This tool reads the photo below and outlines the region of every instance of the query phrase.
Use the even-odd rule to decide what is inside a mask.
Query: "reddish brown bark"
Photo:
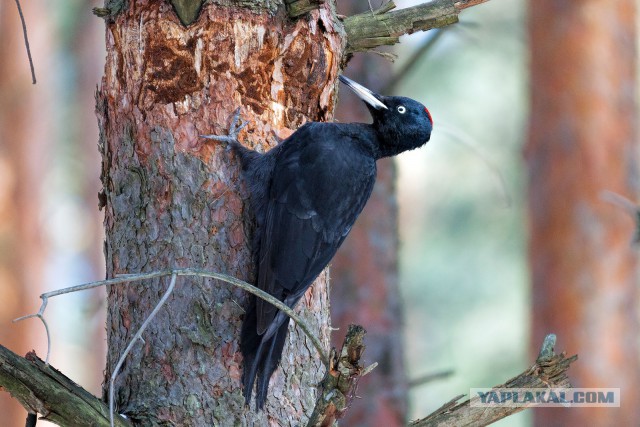
[[[532,103],[529,142],[526,151],[529,174],[530,251],[533,286],[533,342],[536,346],[547,332],[557,333],[569,353],[579,353],[580,359],[570,373],[572,384],[578,387],[621,387],[622,408],[606,409],[536,410],[536,425],[588,425],[593,426],[640,425],[638,356],[637,287],[637,261],[635,251],[630,245],[634,226],[624,212],[600,200],[602,190],[610,190],[635,199],[638,184],[637,167],[636,4],[635,0],[595,0],[576,2],[548,0],[530,3],[531,77]]]
[[[11,323],[12,319],[37,310],[38,303],[36,295],[41,292],[44,279],[43,265],[47,248],[41,225],[43,217],[41,196],[48,167],[50,137],[53,133],[53,122],[45,119],[52,113],[53,103],[49,93],[37,90],[40,86],[32,86],[19,16],[14,4],[8,2],[0,7],[0,59],[0,124],[0,343],[23,355],[33,348],[43,350],[44,331],[34,322]],[[46,69],[52,47],[47,13],[39,4],[23,4],[23,11],[31,24],[43,30],[31,35],[31,48],[38,61],[38,70]],[[0,412],[2,425],[19,425],[24,423],[26,412],[8,393],[0,392]],[[42,75],[42,84],[51,84],[51,80]]]
[[[250,252],[251,227],[237,162],[223,146],[198,138],[198,134],[225,134],[233,110],[242,105],[242,117],[251,122],[240,138],[263,151],[275,143],[271,132],[289,132],[308,120],[331,120],[333,112],[338,63],[343,47],[340,27],[326,6],[292,23],[283,12],[273,15],[264,10],[206,5],[199,19],[185,30],[169,7],[162,2],[138,1],[107,25],[107,65],[97,100],[103,158],[107,275],[186,266],[221,272],[251,281],[253,267]],[[271,381],[270,395],[263,413],[246,410],[240,392],[240,354],[237,341],[245,294],[225,284],[187,278],[179,280],[175,293],[144,334],[145,341],[128,359],[117,383],[117,410],[144,422],[171,422],[177,425],[224,425],[234,420],[247,425],[298,424],[312,412],[316,385],[322,377],[322,365],[312,345],[298,328],[291,327],[283,361]],[[107,377],[132,334],[157,301],[166,284],[153,281],[133,288],[110,288],[107,328],[109,339]],[[298,308],[317,333],[328,342],[328,309],[325,276],[321,275]]]

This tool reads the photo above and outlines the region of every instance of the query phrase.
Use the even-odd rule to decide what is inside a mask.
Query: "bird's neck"
[[[380,144],[378,134],[371,124],[359,123],[351,123],[347,124],[343,124],[348,131],[348,133],[354,136],[353,140],[363,153],[376,159],[376,160],[380,158],[379,151],[380,153]]]
[[[396,155],[405,150],[400,143],[400,137],[396,133],[387,131],[381,132],[374,124],[352,123],[347,125],[351,130],[359,135],[358,139],[362,145],[362,149],[377,160],[384,157],[388,157]]]
[[[393,131],[393,129],[386,129],[383,131],[376,129],[378,144],[378,154],[377,159],[381,158],[394,156],[400,153],[406,149],[402,145],[400,135]]]

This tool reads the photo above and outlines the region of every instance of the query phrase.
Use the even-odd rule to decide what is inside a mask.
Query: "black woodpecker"
[[[244,125],[236,128],[238,112],[233,122],[229,136],[204,136],[210,139],[227,142],[240,160],[257,226],[254,250],[257,267],[257,286],[293,308],[314,280],[328,264],[346,237],[370,196],[376,179],[376,160],[420,147],[429,141],[433,124],[432,117],[425,106],[409,97],[382,96],[341,75],[340,80],[365,102],[373,119],[372,124],[311,122],[306,124],[265,154],[245,148],[237,140],[237,134]],[[290,318],[267,302],[252,296],[244,318],[241,334],[241,351],[243,355],[243,392],[246,403],[250,404],[253,387],[256,382],[256,408],[262,409],[266,400],[270,378],[280,362]]]

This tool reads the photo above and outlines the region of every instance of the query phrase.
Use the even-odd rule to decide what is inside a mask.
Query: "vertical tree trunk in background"
[[[50,117],[53,101],[50,92],[44,93],[37,88],[53,83],[46,73],[41,73],[38,86],[32,85],[18,12],[13,2],[5,2],[0,7],[0,59],[0,91],[2,95],[0,105],[0,342],[14,351],[23,354],[32,349],[43,350],[44,334],[37,322],[30,321],[12,324],[11,319],[36,311],[40,301],[33,297],[42,292],[46,243],[41,226],[43,217],[41,191],[48,172],[49,136],[53,134],[53,123],[45,118]],[[23,11],[32,26],[41,30],[31,33],[31,52],[37,60],[36,69],[40,71],[47,69],[51,44],[51,29],[46,10],[40,2],[23,4]],[[0,393],[1,424],[11,426],[23,424],[26,416],[25,410],[7,393]]]
[[[232,111],[242,105],[242,117],[251,122],[240,138],[263,151],[275,143],[271,133],[296,129],[307,120],[332,120],[335,98],[335,86],[342,49],[342,30],[328,4],[292,22],[279,2],[267,0],[236,3],[243,6],[206,5],[197,21],[185,29],[166,2],[130,1],[129,6],[107,24],[107,64],[97,100],[103,159],[107,276],[176,267],[192,267],[222,272],[251,282],[254,271],[249,247],[252,229],[247,213],[247,197],[240,180],[237,160],[222,146],[197,137],[201,134],[226,134]],[[244,292],[223,283],[181,277],[171,298],[145,332],[144,339],[126,361],[117,383],[116,399],[118,411],[146,424],[168,422],[178,425],[229,425],[233,420],[243,425],[299,425],[314,407],[315,387],[324,373],[316,351],[303,332],[292,324],[283,361],[273,377],[265,411],[257,414],[245,409],[240,386],[239,328],[245,300]],[[128,341],[160,297],[169,280],[109,288],[107,379]],[[328,308],[326,282],[324,273],[299,304],[305,318],[323,340],[328,342]]]
[[[407,410],[407,382],[404,361],[404,347],[402,325],[402,310],[398,285],[398,219],[395,189],[396,177],[396,167],[394,159],[384,159],[378,162],[378,176],[371,198],[342,246],[331,263],[331,315],[332,326],[341,329],[333,334],[333,345],[339,348],[350,323],[364,325],[367,331],[365,358],[369,363],[376,361],[380,364],[374,373],[363,378],[358,385],[358,395],[363,398],[350,408],[341,422],[348,426],[364,426],[383,425],[389,427],[405,425]],[[391,62],[373,54],[359,54],[349,62],[349,75],[374,91],[378,91],[387,84],[391,76]],[[343,97],[336,113],[338,120],[346,122],[370,122],[370,115],[360,100],[355,97]],[[362,3],[352,1],[340,4],[340,13],[348,15],[361,11]]]
[[[630,245],[634,227],[626,213],[599,199],[602,190],[610,190],[636,200],[638,188],[636,78],[636,0],[594,0],[573,2],[552,0],[538,0],[530,3],[531,76],[532,104],[529,141],[526,151],[529,170],[530,253],[533,285],[533,345],[538,345],[545,333],[555,332],[569,354],[578,353],[580,358],[569,373],[575,387],[621,387],[622,407],[563,410],[535,410],[536,424],[542,426],[595,426],[640,425],[638,347],[637,262],[635,250]]]

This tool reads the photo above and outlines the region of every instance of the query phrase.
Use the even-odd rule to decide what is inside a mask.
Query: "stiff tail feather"
[[[243,392],[246,404],[250,404],[254,383],[256,383],[256,409],[263,409],[267,396],[270,378],[280,362],[288,330],[289,319],[286,315],[274,334],[257,335],[257,317],[254,297],[250,305],[246,312],[242,327],[240,348],[243,355],[243,372],[242,376]],[[276,316],[275,320],[282,316]]]

